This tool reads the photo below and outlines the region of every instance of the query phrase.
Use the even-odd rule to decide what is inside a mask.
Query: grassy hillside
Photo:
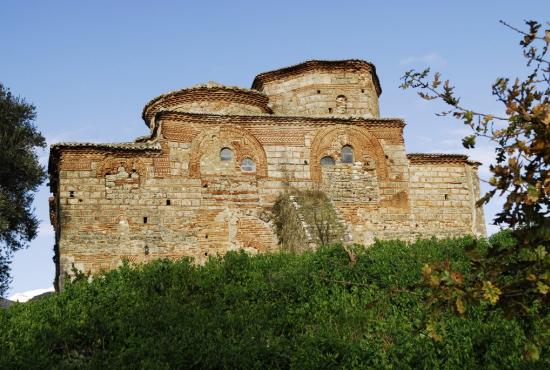
[[[482,305],[470,308],[464,318],[453,313],[451,308],[433,312],[428,308],[429,290],[421,284],[421,268],[425,262],[449,260],[458,270],[467,275],[470,268],[462,250],[473,240],[463,238],[443,241],[427,240],[408,245],[401,242],[378,242],[370,248],[355,247],[357,262],[350,268],[348,254],[338,245],[299,255],[290,253],[250,256],[244,253],[231,253],[220,259],[213,258],[204,266],[195,266],[186,260],[176,262],[160,261],[137,267],[124,266],[90,282],[83,280],[70,284],[62,294],[26,304],[17,304],[0,312],[0,368],[277,368],[546,368],[550,367],[549,339],[542,323],[505,319],[501,313]],[[524,362],[523,357],[527,336],[539,338],[541,350],[539,362]]]

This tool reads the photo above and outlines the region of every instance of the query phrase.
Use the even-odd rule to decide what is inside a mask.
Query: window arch
[[[256,170],[256,165],[255,163],[251,158],[247,157],[241,161],[240,167],[243,172],[255,172]]]
[[[347,98],[343,95],[338,95],[336,98],[336,113],[341,114],[343,114],[347,112]]]
[[[321,166],[331,166],[335,165],[335,163],[334,159],[330,156],[325,156],[321,158],[320,162]]]
[[[343,163],[353,163],[354,161],[354,152],[352,146],[348,145],[346,145],[342,147],[341,154],[341,159]]]
[[[223,161],[229,161],[233,159],[233,151],[229,148],[225,147],[220,150],[220,160]]]

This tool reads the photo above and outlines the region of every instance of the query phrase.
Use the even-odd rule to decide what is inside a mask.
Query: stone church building
[[[147,103],[141,114],[151,133],[132,142],[106,144],[90,143],[61,143],[52,145],[49,160],[50,188],[50,217],[55,230],[56,288],[61,286],[64,275],[73,268],[93,273],[118,267],[122,259],[139,262],[161,257],[192,256],[200,263],[209,256],[239,249],[262,252],[279,250],[278,241],[271,221],[262,216],[284,189],[322,189],[347,227],[350,242],[369,244],[374,238],[411,240],[421,237],[443,237],[467,234],[485,235],[482,209],[474,207],[479,195],[478,164],[463,155],[406,153],[403,136],[405,124],[401,118],[380,118],[378,99],[382,91],[374,65],[363,60],[312,61],[260,74],[254,80],[250,89],[208,83],[163,94]]]

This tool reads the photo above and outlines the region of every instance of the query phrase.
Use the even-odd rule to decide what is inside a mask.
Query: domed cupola
[[[300,64],[260,74],[254,80],[252,88],[265,93],[269,98],[273,114],[288,115],[353,117],[379,117],[379,110],[378,97],[382,93],[374,64],[360,60],[329,61],[311,60]]]
[[[255,115],[271,113],[268,107],[268,98],[264,93],[254,90],[222,85],[215,82],[208,82],[207,84],[203,84],[167,93],[159,96],[149,102],[143,109],[142,117],[149,126],[151,121],[156,113],[162,111],[171,111],[210,114],[237,115]]]

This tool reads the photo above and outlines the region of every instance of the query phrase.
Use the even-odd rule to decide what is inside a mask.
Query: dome
[[[264,93],[269,97],[273,114],[299,116],[327,116],[375,118],[379,117],[379,109],[378,98],[382,90],[377,76],[375,67],[372,63],[360,60],[347,60],[333,61],[311,60],[292,66],[260,74],[254,80],[252,88]]]
[[[150,101],[143,109],[142,117],[149,127],[155,114],[160,111],[172,111],[211,114],[238,115],[255,115],[272,113],[268,107],[268,98],[264,93],[254,90],[222,85],[215,82],[209,82],[209,83],[178,90],[161,95]]]

